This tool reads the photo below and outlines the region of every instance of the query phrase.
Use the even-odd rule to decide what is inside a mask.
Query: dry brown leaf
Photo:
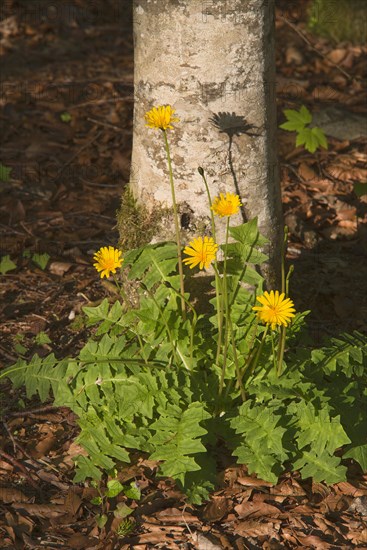
[[[40,504],[14,503],[12,506],[14,509],[20,512],[26,512],[28,515],[33,516],[45,518],[59,518],[67,513],[67,512],[63,506],[48,504]]]
[[[231,507],[230,501],[225,497],[213,497],[212,499],[206,506],[203,513],[203,517],[208,521],[213,522],[221,520],[225,515],[227,515]]]
[[[313,180],[317,178],[317,174],[316,173],[310,165],[304,162],[301,162],[298,168],[298,173],[300,177],[304,180],[308,181]]]
[[[297,540],[301,543],[301,547],[304,548],[311,548],[317,550],[326,550],[331,549],[332,545],[319,537],[315,535],[308,535],[304,536],[299,534],[297,534]]]
[[[68,545],[71,549],[80,550],[84,550],[87,548],[95,546],[99,543],[99,541],[90,537],[87,536],[79,533],[74,533],[68,540]]]
[[[183,511],[176,508],[167,508],[169,509],[162,510],[155,513],[156,518],[165,523],[188,524],[201,522],[197,517],[193,515]]]
[[[78,517],[80,508],[81,508],[82,503],[82,499],[80,497],[77,493],[76,489],[78,489],[78,487],[75,488],[70,486],[64,504],[66,511],[74,517]]]
[[[58,276],[62,276],[68,271],[69,271],[73,264],[71,263],[59,261],[54,261],[50,263],[49,268],[50,273],[51,273]]]
[[[0,490],[0,501],[4,502],[5,503],[11,503],[16,502],[20,503],[29,502],[31,499],[31,497],[27,496],[21,491],[18,489],[10,487],[1,487]]]
[[[50,434],[44,438],[39,441],[36,446],[35,449],[37,453],[32,452],[32,456],[35,456],[40,457],[48,454],[50,450],[56,447],[58,442],[58,438],[55,436]]]
[[[328,53],[326,57],[331,61],[336,64],[340,64],[341,61],[345,58],[348,53],[348,50],[343,48],[337,48],[333,50],[332,50]]]
[[[223,550],[223,547],[221,545],[217,544],[211,540],[206,536],[200,533],[193,533],[190,538],[191,538],[196,546],[197,550]]]
[[[234,507],[234,508],[240,519],[249,518],[278,517],[282,512],[276,507],[272,505],[262,502],[257,503],[249,501],[246,501]]]
[[[253,487],[272,487],[275,485],[270,482],[265,481],[260,479],[249,476],[240,476],[242,477],[238,477],[237,482],[244,486]]]
[[[281,520],[273,520],[267,523],[263,523],[257,520],[249,520],[247,521],[240,521],[236,524],[234,524],[234,532],[239,535],[246,537],[255,537],[270,536],[274,537],[277,532],[278,534],[281,524]]]
[[[286,49],[285,56],[286,64],[289,65],[291,64],[300,65],[302,64],[304,60],[302,52],[297,48],[294,46],[290,46]]]

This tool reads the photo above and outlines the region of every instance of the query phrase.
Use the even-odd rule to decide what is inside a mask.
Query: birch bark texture
[[[203,227],[203,219],[210,228],[208,202],[203,182],[198,172],[199,165],[205,170],[212,197],[227,191],[240,195],[243,207],[236,219],[230,221],[234,225],[258,216],[260,231],[271,241],[267,251],[270,257],[267,278],[268,287],[273,287],[278,279],[280,251],[282,236],[282,214],[277,162],[276,133],[274,36],[274,0],[133,0],[134,42],[134,127],[130,187],[138,201],[151,211],[158,205],[170,207],[171,201],[166,159],[161,131],[146,128],[144,114],[154,106],[171,104],[180,120],[173,130],[167,130],[171,149],[177,201],[185,214],[182,218],[190,228]],[[224,219],[217,240],[224,236]]]

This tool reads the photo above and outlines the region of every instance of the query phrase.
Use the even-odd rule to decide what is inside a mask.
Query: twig
[[[5,429],[13,445],[13,449],[14,453],[15,453],[18,447],[18,445],[13,435],[6,422],[4,418],[2,418],[1,422],[2,422]]]
[[[75,153],[61,168],[58,172],[56,176],[55,181],[57,182],[59,178],[67,167],[78,157],[80,153],[86,149],[98,139],[102,134],[102,132],[98,132],[95,136],[80,148]]]
[[[6,460],[7,462],[16,467],[22,472],[34,489],[35,488],[38,492],[40,489],[39,485],[32,479],[32,478],[25,467],[16,459],[1,449],[0,450],[0,456]]]
[[[87,117],[87,120],[92,122],[101,126],[104,126],[115,130],[121,133],[131,135],[131,130],[126,130],[115,125],[109,123],[103,122],[93,118],[89,117]]]
[[[20,411],[16,411],[10,412],[5,415],[4,414],[5,418],[14,417],[21,417],[34,414],[39,414],[49,412],[58,412],[63,410],[67,411],[71,410],[69,408],[64,406],[60,407],[56,407],[51,405],[49,406],[40,407],[29,410]]]
[[[310,41],[304,34],[304,33],[297,28],[294,24],[285,17],[279,14],[279,18],[283,21],[295,31],[309,47],[327,62],[336,68],[345,76],[350,80],[353,80],[353,77],[343,69],[337,64],[326,57],[326,55],[321,52],[316,48],[313,45]]]
[[[134,98],[131,94],[130,96],[120,97],[109,99],[93,100],[68,107],[68,111],[78,108],[84,107],[86,106],[100,104],[107,103],[111,103],[119,101],[133,101]]]

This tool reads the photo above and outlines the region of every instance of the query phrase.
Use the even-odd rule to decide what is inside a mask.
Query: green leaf
[[[183,411],[179,408],[175,406],[168,406],[167,410],[163,410],[159,419],[151,424],[150,428],[156,432],[152,437],[150,442],[155,446],[155,450],[150,457],[153,460],[160,460],[164,461],[161,467],[162,475],[169,476],[179,480],[184,485],[186,472],[198,470],[200,468],[192,457],[188,456],[193,454],[206,452],[205,447],[198,438],[207,433],[206,429],[200,426],[200,423],[211,416],[206,412],[202,403],[197,402],[193,402]]]
[[[96,523],[98,527],[98,528],[102,529],[106,524],[108,520],[108,518],[106,514],[101,514],[103,515],[96,515],[95,517]]]
[[[43,270],[45,270],[46,267],[50,258],[50,255],[46,253],[41,254],[35,253],[32,256],[32,258],[33,262],[37,265]]]
[[[367,471],[367,444],[363,445],[361,445],[354,447],[353,447],[346,452],[343,456],[343,458],[351,458],[358,462],[361,467],[362,471],[365,472]]]
[[[313,133],[316,137],[318,141],[319,145],[325,149],[328,149],[328,143],[325,134],[321,128],[317,127],[313,127],[312,130]]]
[[[246,402],[240,407],[238,415],[231,420],[230,424],[235,430],[237,434],[241,434],[240,444],[234,449],[233,454],[238,457],[238,461],[248,467],[250,472],[254,472],[263,479],[275,483],[280,472],[280,465],[288,456],[285,450],[282,442],[286,429],[280,425],[281,415],[274,414],[274,412],[265,405],[256,405],[252,407],[250,402]]]
[[[0,263],[0,272],[2,275],[7,273],[17,268],[17,265],[11,260],[9,255],[6,255],[1,258]]]
[[[123,519],[133,513],[133,510],[123,502],[119,502],[116,507],[116,510],[113,511],[115,517]]]
[[[234,455],[238,457],[238,463],[247,466],[249,473],[256,473],[259,477],[259,478],[272,483],[277,483],[279,476],[272,472],[274,466],[280,464],[273,454],[267,454],[262,451],[261,447],[250,447],[244,444],[237,447],[233,453]]]
[[[97,481],[101,480],[102,476],[102,472],[97,468],[89,458],[83,455],[79,455],[74,459],[76,464],[77,468],[75,475],[73,479],[74,483],[84,482],[87,478],[91,478],[93,480]]]
[[[305,106],[302,106],[300,111],[289,109],[283,111],[288,121],[279,126],[281,128],[288,131],[294,131],[299,132],[303,130],[306,124],[312,123],[312,115]]]
[[[313,132],[312,129],[308,128],[303,128],[305,129],[300,130],[296,138],[296,146],[304,145],[306,149],[307,150],[312,153],[314,153],[318,147],[319,143],[317,138]]]
[[[354,182],[353,186],[354,188],[354,193],[359,197],[363,196],[367,194],[367,182]]]
[[[347,480],[346,479],[346,467],[340,464],[341,460],[339,457],[332,456],[325,450],[321,455],[317,455],[313,452],[303,452],[302,457],[295,462],[293,466],[296,470],[300,469],[301,474],[304,479],[310,477],[317,482],[325,482],[328,484],[332,484]]]
[[[60,118],[62,122],[67,123],[71,121],[72,119],[72,117],[70,113],[66,112],[60,114]]]
[[[52,342],[46,332],[42,331],[35,336],[35,342],[40,345],[48,344]]]
[[[0,163],[0,181],[6,183],[8,183],[10,179],[10,174],[12,170],[12,168],[7,167]]]
[[[120,494],[124,489],[123,485],[116,479],[114,479],[107,482],[107,490],[105,494],[105,496],[109,498],[113,498]]]
[[[332,455],[336,449],[351,442],[340,422],[340,415],[330,419],[329,413],[325,407],[320,410],[316,410],[313,403],[303,403],[298,406],[298,418],[297,425],[299,429],[297,437],[298,444],[298,448],[303,450],[306,446],[310,445],[314,453],[319,457],[325,451]]]
[[[93,498],[89,501],[94,505],[98,505],[97,506],[102,504],[103,500],[101,496],[98,496]]]
[[[15,349],[16,353],[22,356],[26,354],[28,350],[24,345],[20,343],[16,343],[14,346],[14,351]]]
[[[124,492],[125,496],[131,499],[136,500],[140,500],[141,496],[141,491],[136,482],[130,482],[130,487],[126,487],[124,488]]]
[[[180,286],[177,284],[178,278],[172,279],[171,275],[176,273],[178,259],[177,258],[177,243],[167,242],[151,245],[147,245],[139,249],[128,252],[125,256],[125,265],[130,266],[129,279],[140,279],[149,290],[157,283],[168,282],[178,290]],[[174,280],[176,283],[172,284]]]

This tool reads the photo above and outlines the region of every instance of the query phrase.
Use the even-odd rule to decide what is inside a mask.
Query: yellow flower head
[[[170,105],[154,107],[144,115],[147,123],[146,126],[155,129],[167,130],[167,129],[173,129],[172,123],[181,121],[180,119],[172,115],[176,112]]]
[[[272,330],[281,325],[286,326],[291,319],[295,314],[294,304],[292,300],[288,298],[285,298],[285,293],[278,294],[280,292],[271,290],[269,294],[266,290],[263,295],[257,297],[257,300],[263,305],[259,306],[254,306],[252,309],[257,312],[258,318],[265,323],[271,325]]]
[[[210,264],[215,258],[218,247],[213,238],[205,236],[205,238],[199,237],[190,242],[188,246],[186,246],[183,252],[190,257],[183,260],[186,265],[189,265],[190,269],[198,265],[201,270],[203,267],[208,268]]]
[[[98,252],[94,254],[94,260],[97,262],[93,264],[97,271],[100,272],[100,277],[109,277],[111,273],[116,273],[117,268],[121,267],[123,260],[122,256],[122,252],[115,248],[111,246],[107,247],[102,247]]]
[[[242,204],[238,195],[227,192],[225,197],[223,193],[220,193],[220,196],[215,198],[213,204],[211,208],[214,213],[222,217],[226,216],[230,216],[238,213],[239,209]]]

